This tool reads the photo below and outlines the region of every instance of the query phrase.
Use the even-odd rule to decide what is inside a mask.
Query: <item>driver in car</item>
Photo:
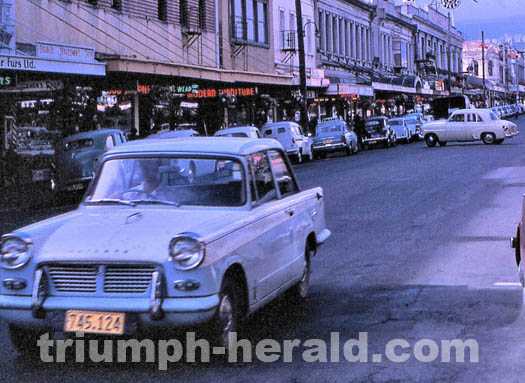
[[[169,200],[166,195],[165,190],[165,186],[161,179],[160,169],[163,160],[159,158],[140,159],[138,161],[142,182],[129,190],[125,194],[126,199],[134,200],[135,199],[142,199]]]

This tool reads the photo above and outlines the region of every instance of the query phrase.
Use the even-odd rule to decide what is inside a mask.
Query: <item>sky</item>
[[[456,22],[465,21],[487,20],[498,19],[502,19],[511,16],[525,16],[525,0],[477,0],[477,3],[473,0],[461,0],[459,7],[455,11]],[[430,0],[416,0],[417,5],[422,6],[431,2]],[[402,2],[402,0],[395,0],[398,4]],[[442,6],[440,10],[444,10]]]
[[[507,32],[509,35],[518,34],[525,34],[525,0],[461,0],[459,7],[455,11],[455,18],[456,26],[463,32],[466,39],[479,39],[481,34],[481,30],[485,30],[485,36],[489,38],[502,38]],[[416,0],[417,6],[423,6],[432,2],[431,0]],[[396,0],[396,4],[400,4],[403,0]],[[446,10],[442,7],[440,7],[441,12]]]

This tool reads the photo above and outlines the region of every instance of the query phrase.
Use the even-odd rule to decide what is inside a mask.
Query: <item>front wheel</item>
[[[483,134],[482,139],[483,143],[489,145],[494,144],[496,140],[494,133],[487,133]]]
[[[225,279],[221,288],[218,309],[213,320],[214,342],[220,347],[224,347],[227,351],[229,347],[229,332],[238,332],[240,320],[240,298],[239,291],[236,287],[235,283],[229,279]]]
[[[428,134],[425,138],[425,141],[428,147],[435,147],[438,141],[438,139],[436,135],[432,134]]]
[[[300,281],[296,285],[292,287],[291,291],[291,295],[292,301],[297,302],[302,302],[306,297],[308,293],[309,287],[310,278],[311,270],[311,259],[314,254],[314,250],[313,250],[311,245],[307,242],[305,246],[305,252],[303,260],[303,274]]]

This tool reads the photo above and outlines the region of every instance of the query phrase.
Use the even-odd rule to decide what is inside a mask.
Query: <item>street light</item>
[[[450,96],[451,93],[451,30],[450,32],[451,26],[451,10],[453,10],[459,6],[461,0],[441,0],[442,5],[448,10],[448,35],[447,33],[448,41],[447,59],[448,75],[448,83],[447,88]]]

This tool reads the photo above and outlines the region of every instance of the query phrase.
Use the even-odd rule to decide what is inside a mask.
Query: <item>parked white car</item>
[[[396,136],[396,142],[402,141],[408,143],[411,141],[412,133],[406,123],[406,117],[395,117],[397,118],[392,118],[388,120],[388,124],[393,131],[395,132]]]
[[[260,138],[262,137],[259,129],[253,126],[236,126],[238,127],[233,127],[219,130],[213,135],[219,137],[235,137],[256,138]]]
[[[36,339],[45,332],[93,333],[105,336],[133,335],[138,328],[169,328],[207,324],[214,335],[213,342],[227,348],[229,332],[238,331],[241,319],[290,289],[292,298],[301,301],[307,294],[313,257],[331,233],[325,226],[324,197],[321,187],[301,190],[282,146],[276,140],[234,138],[225,140],[209,137],[134,141],[114,148],[104,154],[96,176],[77,210],[2,235],[0,251],[0,317],[6,322],[13,345],[22,353],[38,351]],[[197,172],[192,183],[180,172],[177,163],[180,158],[194,161]],[[217,172],[200,176],[199,166],[209,167],[210,162]]]
[[[501,144],[507,138],[511,138],[519,134],[516,124],[505,120],[500,120],[490,109],[463,109],[454,112],[447,120],[440,120],[431,122],[424,124],[422,134],[428,147],[433,147],[438,143],[442,146],[451,141],[470,141],[481,140],[486,144]]]
[[[280,142],[288,155],[293,157],[298,163],[302,163],[304,158],[310,161],[314,159],[313,142],[308,136],[305,136],[301,127],[297,123],[289,121],[281,121],[283,122],[268,123],[264,125],[261,130],[264,138],[273,138]]]

